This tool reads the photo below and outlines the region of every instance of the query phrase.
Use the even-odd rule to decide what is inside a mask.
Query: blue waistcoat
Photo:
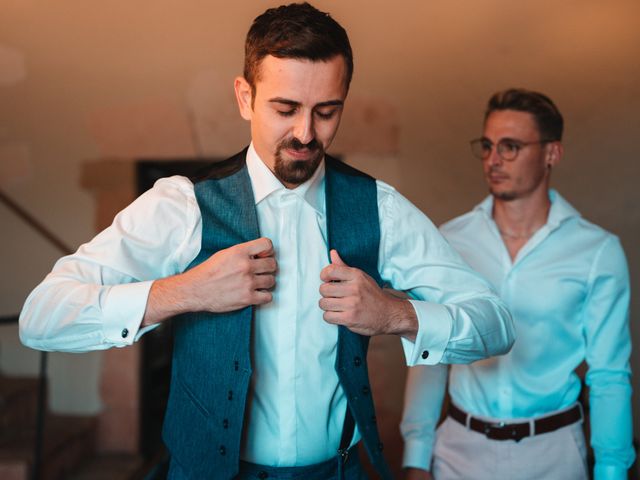
[[[246,308],[227,313],[196,312],[182,315],[173,321],[174,345],[170,395],[163,428],[163,438],[172,457],[190,479],[231,479],[237,474],[245,408],[251,373],[250,344],[253,307]],[[347,264],[361,269],[382,285],[377,266],[380,236],[375,179],[327,156],[325,186],[327,226],[329,249],[337,249]],[[246,150],[228,160],[216,164],[203,180],[195,182],[195,192],[203,223],[201,251],[188,268],[196,266],[218,251],[260,237],[253,193],[246,165]],[[341,385],[347,397],[348,406],[355,420],[372,464],[383,478],[391,477],[382,453],[367,370],[366,356],[369,339],[340,326],[335,367]]]

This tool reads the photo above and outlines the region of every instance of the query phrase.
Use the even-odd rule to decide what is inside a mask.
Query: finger
[[[326,311],[323,314],[323,319],[328,323],[339,325],[344,325],[344,318],[345,314],[342,312]]]
[[[344,266],[348,266],[342,259],[338,253],[337,250],[333,249],[330,252],[330,256],[332,264],[337,265]]]
[[[274,257],[268,257],[266,258],[256,258],[251,261],[252,269],[253,273],[258,274],[271,273],[275,273],[277,270],[277,263]]]
[[[268,303],[272,301],[272,293],[266,290],[256,290],[253,294],[251,304],[254,305],[262,305]]]
[[[329,298],[341,298],[346,296],[351,293],[351,289],[347,286],[345,282],[328,282],[320,285],[319,290],[322,297]]]
[[[272,241],[268,238],[262,237],[255,240],[248,242],[244,244],[247,248],[247,252],[250,256],[262,258],[269,257],[274,255],[274,251]]]
[[[326,312],[341,312],[345,310],[345,306],[339,299],[333,298],[323,298],[319,300],[319,305],[322,310]]]
[[[320,277],[323,282],[330,282],[343,281],[350,280],[352,276],[351,267],[340,265],[330,264],[323,268],[321,272]]]
[[[272,289],[275,285],[276,281],[275,280],[275,276],[270,274],[261,274],[253,276],[253,283],[252,287],[257,290],[262,289]]]

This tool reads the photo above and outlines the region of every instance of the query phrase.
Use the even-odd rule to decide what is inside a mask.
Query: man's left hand
[[[397,334],[414,341],[417,333],[418,323],[415,310],[408,300],[397,298],[383,291],[369,275],[359,269],[348,266],[340,257],[336,250],[331,250],[330,254],[332,263],[324,268],[319,276],[324,283],[320,287],[320,293],[322,297],[319,302],[319,307],[324,310],[323,319],[329,323],[345,326],[355,333],[368,336],[387,334]]]

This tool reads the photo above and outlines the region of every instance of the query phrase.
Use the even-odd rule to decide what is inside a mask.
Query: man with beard
[[[236,156],[213,166],[205,177],[194,182],[180,176],[162,180],[117,216],[114,224],[72,255],[59,261],[50,275],[28,298],[20,319],[22,341],[33,348],[79,351],[129,345],[157,324],[173,317],[174,339],[171,392],[162,434],[171,456],[169,478],[253,478],[356,479],[365,477],[354,449],[361,439],[375,469],[386,479],[390,476],[382,454],[367,371],[366,353],[369,335],[401,335],[408,363],[468,362],[508,351],[514,339],[510,316],[489,285],[461,261],[425,216],[392,188],[326,155],[338,127],[354,67],[347,32],[328,15],[305,3],[270,9],[256,18],[246,38],[244,75],[235,80],[235,92],[242,117],[251,123],[251,145]],[[406,292],[413,300],[396,298],[382,290],[383,283]]]
[[[580,404],[581,381],[575,370],[585,361],[587,366],[586,383],[589,388],[591,446],[595,454],[594,479],[624,479],[634,459],[632,440],[630,366],[631,345],[628,322],[630,289],[626,261],[618,238],[586,220],[557,192],[549,189],[550,173],[562,158],[563,117],[546,95],[521,89],[510,89],[491,96],[485,116],[483,137],[471,142],[474,155],[481,160],[490,196],[470,212],[443,225],[441,231],[463,258],[492,283],[512,312],[519,340],[508,355],[451,367],[449,378],[450,401],[447,418],[435,433],[442,406],[447,378],[446,366],[414,367],[409,374],[402,427],[405,444],[404,464],[408,479],[439,479],[501,479],[564,480],[589,478]]]

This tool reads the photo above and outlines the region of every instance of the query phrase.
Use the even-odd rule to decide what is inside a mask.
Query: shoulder
[[[368,179],[374,181],[375,179],[368,174],[355,168],[336,158],[329,155],[325,155],[325,161],[326,167],[329,172],[333,171],[341,174],[348,177],[357,178]]]
[[[154,183],[153,187],[142,194],[136,201],[139,203],[168,203],[175,202],[179,203],[188,202],[194,197],[194,185],[191,179],[185,176],[179,175],[172,175],[174,176],[160,178]]]
[[[192,177],[192,182],[196,184],[208,180],[219,180],[231,176],[241,170],[246,164],[247,147],[240,152],[225,160],[216,162],[213,162]]]
[[[475,209],[474,209],[445,222],[440,227],[441,233],[447,237],[456,235],[467,232],[476,228],[478,223],[482,217],[482,213]]]
[[[560,226],[558,230],[559,235],[564,238],[566,242],[571,244],[585,253],[589,251],[597,254],[605,249],[611,250],[612,249],[622,251],[622,247],[618,236],[602,227],[588,220],[581,216],[574,216],[565,220]]]

